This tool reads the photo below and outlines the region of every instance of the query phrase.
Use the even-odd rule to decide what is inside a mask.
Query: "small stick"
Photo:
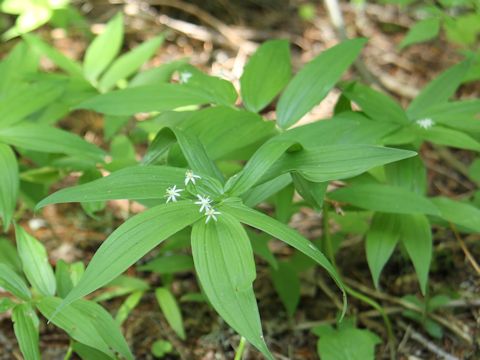
[[[455,225],[453,223],[449,223],[452,230],[456,238],[459,243],[461,248],[465,255],[468,260],[477,273],[479,276],[480,274],[480,267],[471,253],[463,240],[460,236],[457,230]]]
[[[398,325],[405,330],[410,332],[411,338],[420,344],[440,358],[447,360],[460,360],[459,358],[448,353],[444,350],[439,347],[431,341],[416,331],[412,328],[408,326],[403,322],[399,320]]]

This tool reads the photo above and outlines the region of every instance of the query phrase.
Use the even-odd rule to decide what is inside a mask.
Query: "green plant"
[[[17,252],[6,239],[0,239],[0,246],[3,254],[9,254],[6,258],[0,260],[0,286],[12,295],[0,298],[0,312],[12,311],[12,318],[14,326],[14,331],[24,358],[30,360],[41,359],[39,344],[39,329],[40,319],[37,312],[48,319],[65,296],[78,282],[84,271],[84,265],[80,262],[69,264],[59,261],[54,272],[48,261],[46,250],[40,242],[30,235],[21,227],[16,225],[15,229],[17,245]],[[107,311],[93,301],[81,300],[65,308],[63,313],[52,320],[53,324],[62,329],[70,336],[71,341],[69,351],[79,348],[78,354],[84,354],[83,358],[91,359],[90,354],[100,351],[111,358],[119,355],[126,359],[134,359],[120,331],[119,327]]]
[[[385,0],[382,2],[389,3],[398,4],[403,8],[409,10],[414,13],[419,20],[411,27],[400,44],[401,49],[438,38],[442,30],[447,40],[459,47],[460,51],[463,55],[472,57],[475,61],[475,64],[464,79],[464,82],[478,80],[480,77],[480,54],[478,51],[478,36],[480,33],[480,6],[477,0],[448,0],[417,2],[413,0]]]
[[[168,113],[168,117],[161,116],[151,122],[164,122],[143,158],[142,165],[118,170],[107,177],[53,194],[40,203],[39,207],[54,203],[75,201],[88,202],[122,198],[147,201],[151,208],[130,219],[116,230],[98,250],[81,280],[58,309],[59,315],[65,306],[101,287],[119,275],[157,245],[184,228],[191,226],[191,243],[195,268],[204,292],[212,305],[227,322],[267,357],[272,358],[262,335],[260,320],[252,286],[255,275],[252,246],[243,224],[259,229],[289,244],[326,269],[343,291],[344,287],[336,270],[316,246],[284,224],[251,208],[263,200],[273,195],[293,181],[297,190],[316,206],[321,205],[327,182],[355,176],[372,168],[413,156],[414,152],[368,145],[369,141],[344,133],[338,136],[340,121],[324,121],[289,130],[276,130],[255,113],[232,108],[236,95],[225,81],[204,75],[190,68],[188,78],[181,84],[148,85],[104,94],[87,101],[81,107],[115,115],[130,115],[138,112],[167,111],[181,106],[214,103],[218,106],[200,111]],[[286,42],[277,41],[265,43],[251,59],[241,80],[243,98],[248,109],[259,112],[289,83],[279,99],[277,110],[277,123],[280,128],[289,128],[326,95],[362,48],[364,40],[351,40],[322,53],[290,80],[289,52]],[[215,161],[221,159],[233,165],[240,159],[248,159],[246,165],[227,180]],[[280,55],[275,77],[265,72],[273,55]],[[251,128],[259,129],[249,138],[239,137],[239,133],[252,134]],[[350,126],[359,124],[346,117],[343,121]],[[235,132],[226,127],[225,121],[235,124]]]
[[[64,27],[70,24],[80,25],[84,26],[84,19],[77,10],[69,5],[70,0],[3,0],[0,4],[0,11],[7,14],[18,15],[16,19],[15,23],[12,27],[2,34],[2,39],[6,41],[32,31],[49,22],[57,26]]]
[[[3,222],[3,230],[7,230],[13,215],[16,206],[18,193],[21,190],[27,203],[34,204],[43,196],[37,185],[49,185],[61,176],[61,166],[53,165],[59,156],[52,155],[48,157],[40,153],[55,154],[64,154],[76,157],[88,163],[94,163],[103,159],[104,151],[71,133],[43,123],[42,118],[48,115],[48,107],[61,97],[65,84],[60,80],[44,82],[35,79],[38,60],[23,43],[19,43],[13,50],[0,64],[1,79],[0,84],[0,111],[1,115],[0,124],[0,158],[3,165],[0,180],[0,217]],[[32,170],[20,162],[20,169],[14,149],[27,158],[41,166],[41,170]],[[22,188],[19,180],[23,180]]]

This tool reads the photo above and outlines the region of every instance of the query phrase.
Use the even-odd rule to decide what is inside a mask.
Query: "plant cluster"
[[[379,288],[381,272],[397,246],[414,265],[422,294],[429,295],[428,276],[432,260],[432,224],[455,228],[464,233],[480,232],[479,192],[463,199],[428,196],[426,170],[419,153],[424,142],[480,152],[480,100],[450,101],[473,66],[467,59],[435,78],[405,110],[393,99],[357,81],[344,82],[340,79],[362,51],[366,39],[351,39],[322,52],[293,76],[288,41],[270,40],[261,45],[249,60],[240,79],[240,95],[229,81],[203,73],[183,60],[139,72],[139,68],[155,53],[164,38],[157,36],[118,58],[123,38],[123,18],[118,14],[88,47],[82,65],[66,57],[33,34],[27,35],[0,64],[0,160],[3,165],[0,177],[0,212],[4,231],[11,224],[20,195],[21,210],[26,207],[38,209],[55,203],[80,202],[87,213],[97,217],[108,200],[126,199],[142,203],[147,209],[127,220],[105,239],[84,271],[82,264],[58,262],[54,273],[43,246],[17,224],[15,228],[19,260],[6,239],[0,243],[6,256],[0,256],[0,286],[13,296],[1,299],[1,311],[13,311],[14,330],[25,359],[40,359],[37,310],[50,322],[66,331],[72,340],[70,350],[83,358],[134,358],[118,327],[151,287],[142,280],[121,275],[164,241],[157,258],[136,268],[140,271],[153,271],[162,274],[163,285],[153,290],[166,319],[180,338],[186,337],[180,308],[170,288],[173,273],[195,270],[202,292],[190,295],[191,301],[208,301],[224,321],[269,359],[274,359],[263,333],[253,285],[256,275],[255,254],[267,262],[276,289],[289,315],[294,315],[300,298],[299,274],[312,266],[321,266],[335,282],[343,296],[343,306],[338,315],[341,320],[347,311],[347,294],[360,297],[344,283],[334,256],[343,235],[353,233],[364,236],[367,260],[375,286]],[[333,358],[330,345],[351,350],[346,344],[354,337],[365,359],[372,357],[379,338],[370,332],[356,328],[353,319],[346,319],[337,328],[317,327],[318,351],[326,359]],[[104,115],[108,152],[53,124],[75,109],[90,110]],[[307,206],[322,212],[324,221],[323,237],[310,241],[287,225],[297,206]],[[341,91],[333,117],[298,126],[297,122],[324,98],[336,85]],[[273,237],[295,248],[292,258],[278,260],[266,244]],[[82,172],[78,185],[46,195],[51,185],[72,172]],[[101,300],[128,295],[115,319],[97,303]],[[39,57],[47,57],[60,69],[56,74],[38,71]],[[261,114],[276,101],[276,121],[267,121]],[[140,160],[136,157],[135,143],[150,143]],[[256,209],[258,203],[273,204],[274,216]],[[328,222],[332,219],[342,225],[340,234],[331,234]],[[155,351],[163,354],[173,350],[165,343],[156,342]],[[479,181],[478,160],[469,173],[473,181]],[[104,287],[101,294],[92,300],[81,299]],[[337,207],[343,208],[344,216],[335,213]],[[134,121],[140,112],[145,121]],[[294,201],[295,191],[303,200]],[[184,250],[191,246],[192,257]],[[422,322],[432,330],[436,326]]]

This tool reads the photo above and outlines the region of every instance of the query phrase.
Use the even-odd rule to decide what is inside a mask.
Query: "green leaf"
[[[18,195],[19,183],[19,177],[18,166],[15,154],[14,153],[10,146],[0,143],[0,167],[2,170],[0,173],[0,216],[2,220],[4,231],[7,231],[8,228],[13,216]]]
[[[264,120],[258,115],[250,112],[223,106],[217,106],[193,112],[191,116],[173,126],[198,137],[200,141],[204,146],[209,157],[215,160],[222,159],[238,158],[236,154],[241,150],[265,140],[275,134],[274,123]]]
[[[71,304],[71,307],[78,311],[85,319],[93,325],[107,345],[117,353],[126,359],[133,360],[134,358],[125,339],[122,334],[119,327],[110,314],[101,306],[93,301],[80,300]]]
[[[182,59],[174,61],[168,63],[162,64],[156,67],[140,72],[134,76],[130,82],[129,81],[128,87],[135,87],[152,84],[159,83],[165,83],[169,82],[174,72],[181,68],[187,63],[187,59]]]
[[[399,46],[400,48],[404,48],[409,46],[415,44],[428,41],[437,37],[440,29],[440,18],[429,18],[417,22],[414,26],[411,27],[407,34],[402,41]]]
[[[22,264],[24,273],[31,285],[43,295],[47,296],[55,294],[56,288],[56,282],[52,267],[50,266],[47,253],[43,245],[20,226],[16,225],[15,227],[16,239],[18,251]]]
[[[26,283],[13,269],[8,266],[4,264],[0,263],[0,287],[1,287],[15,296],[23,300],[28,301],[31,299],[31,295]]]
[[[470,65],[470,61],[464,61],[450,68],[437,77],[423,88],[419,95],[416,96],[407,109],[407,114],[411,120],[418,120],[418,114],[435,105],[447,102],[449,98],[453,96],[465,77],[469,69]]]
[[[427,291],[428,274],[432,257],[432,238],[430,224],[426,216],[419,214],[413,215],[399,215],[401,240],[409,256],[412,261],[420,283],[420,287],[423,295],[426,295]]]
[[[24,38],[30,47],[31,47],[41,55],[43,55],[50,59],[57,66],[71,75],[77,77],[83,78],[83,74],[82,69],[80,64],[69,58],[64,55],[56,49],[40,39],[38,36],[31,34],[24,34],[22,37]]]
[[[275,138],[261,146],[249,160],[241,172],[230,178],[226,184],[225,191],[230,193],[232,195],[241,195],[255,185],[257,182],[282,155],[286,151],[298,144],[291,140],[282,141]]]
[[[117,59],[101,78],[99,82],[99,88],[101,92],[106,92],[113,88],[117,83],[120,80],[126,79],[132,75],[147,61],[152,57],[165,38],[162,36],[158,36],[142,44]]]
[[[71,264],[67,264],[64,260],[60,260],[56,262],[55,273],[57,288],[57,292],[58,296],[62,298],[66,297],[71,290],[78,282],[84,272],[84,265],[82,262],[78,262]]]
[[[237,219],[222,212],[217,221],[206,224],[203,220],[195,223],[192,230],[192,251],[197,274],[203,289],[213,307],[226,322],[236,331],[243,336],[269,359],[274,360],[263,339],[260,318],[252,284],[256,276],[255,266],[252,249],[247,234]]]
[[[103,159],[104,153],[101,149],[77,136],[72,133],[49,126],[37,124],[24,124],[6,128],[0,130],[0,141],[4,142],[13,146],[17,146],[25,149],[50,153],[62,153],[72,155],[81,155],[91,157],[99,160]]]
[[[324,98],[333,87],[350,65],[355,61],[366,41],[365,39],[356,39],[346,41],[323,52],[304,67],[290,82],[280,98],[277,108],[277,122],[280,127],[285,129],[294,124]]]
[[[179,307],[177,302],[175,298],[168,288],[160,287],[155,290],[155,295],[158,303],[164,315],[168,322],[171,327],[175,332],[182,340],[186,340],[185,330],[183,324],[182,315]]]
[[[441,127],[437,126],[434,126],[428,129],[418,129],[417,132],[422,139],[441,145],[444,145],[457,148],[478,151],[480,151],[480,142],[479,142],[470,136],[462,132],[455,130]]]
[[[134,291],[128,296],[119,308],[116,314],[115,318],[115,322],[116,322],[118,326],[121,326],[131,312],[139,303],[144,294],[144,291]]]
[[[64,86],[59,86],[58,82],[46,81],[32,84],[16,84],[16,86],[5,95],[0,98],[0,128],[6,128],[24,119],[28,116],[38,111],[53,102],[64,92]]]
[[[383,184],[366,183],[368,184],[353,184],[335,191],[328,193],[328,197],[333,200],[352,205],[369,210],[398,214],[423,214],[438,215],[439,212],[434,204],[428,199],[416,193],[407,190],[401,187]]]
[[[157,206],[131,218],[114,231],[102,244],[95,254],[80,281],[67,296],[57,310],[58,313],[63,307],[103,286],[121,274],[131,266],[149,251],[169,237],[194,222],[202,216],[198,210],[198,206],[189,201],[182,201]]]
[[[123,17],[121,12],[118,12],[108,23],[103,33],[96,37],[87,49],[84,58],[84,66],[83,70],[86,78],[93,83],[96,83],[97,79],[100,75],[110,64],[115,58],[121,49],[123,38]]]
[[[14,331],[20,347],[21,352],[25,359],[32,360],[41,360],[41,357],[39,349],[39,332],[38,327],[39,325],[37,316],[32,308],[29,304],[23,303],[25,304],[20,304],[14,307],[12,314],[12,318],[14,325]]]
[[[22,272],[22,267],[20,259],[15,248],[8,239],[0,237],[0,263],[8,266],[16,272],[16,273],[21,274]]]
[[[112,358],[104,353],[96,349],[78,342],[74,342],[72,347],[74,351],[81,359],[86,360],[112,360]]]
[[[378,288],[379,284],[379,279],[381,272],[394,250],[399,240],[399,225],[398,216],[394,214],[375,213],[373,217],[372,222],[366,236],[366,242],[365,244],[367,260],[375,287]]]
[[[164,357],[168,353],[172,352],[173,348],[172,344],[169,342],[165,340],[157,340],[152,344],[151,351],[154,356],[160,358]]]
[[[330,331],[325,331],[321,336],[317,344],[317,351],[322,360],[375,360],[375,345],[381,343],[380,338],[376,335],[368,330],[363,330],[352,327],[341,327],[337,330],[330,329]]]
[[[268,175],[286,172],[287,171],[295,171],[302,175],[305,179],[314,182],[323,182],[348,178],[358,175],[375,167],[414,156],[415,152],[404,150],[384,147],[365,145],[343,145],[338,145],[322,146],[306,149],[297,152],[284,154],[280,159],[270,170]]]
[[[287,262],[282,261],[278,263],[278,269],[270,269],[270,273],[275,290],[279,295],[286,309],[289,316],[292,317],[296,310],[300,300],[300,280],[294,268]]]
[[[480,223],[478,219],[480,219],[480,209],[469,204],[457,201],[444,197],[436,197],[431,200],[434,205],[439,209],[440,215],[444,220],[448,221],[471,230],[475,232],[480,232]]]
[[[197,105],[208,104],[212,101],[206,92],[200,88],[192,87],[186,85],[172,84],[157,84],[153,85],[146,85],[114,91],[91,98],[77,106],[77,108],[94,110],[98,112],[110,115],[127,116],[142,112],[154,112],[170,110],[190,105]]]
[[[287,40],[271,40],[262,44],[251,57],[245,67],[242,75],[240,79],[241,90],[241,94],[245,107],[252,112],[259,112],[273,100],[286,85],[291,77],[291,64],[289,44]]]
[[[243,223],[256,228],[282,241],[295,248],[315,261],[328,272],[341,290],[344,298],[344,306],[342,316],[346,311],[346,296],[343,283],[340,277],[335,269],[325,256],[308,240],[301,236],[296,231],[264,214],[249,208],[243,205],[239,202],[232,202],[224,202],[220,208],[225,212],[232,215]]]
[[[298,192],[312,207],[318,211],[322,210],[325,195],[328,187],[328,182],[312,182],[306,179],[298,173],[292,171],[291,175],[295,186],[295,188]]]
[[[137,267],[138,270],[143,271],[150,271],[155,272],[159,274],[171,274],[179,272],[183,272],[188,271],[193,269],[193,261],[192,257],[188,255],[178,254],[168,255],[158,257],[144,265]]]
[[[392,122],[400,124],[408,124],[409,120],[403,109],[398,103],[388,96],[369,87],[358,82],[354,82],[344,88],[342,94],[354,102],[373,120],[385,122]]]
[[[207,98],[209,103],[211,103],[226,106],[233,106],[235,103],[238,96],[236,91],[231,82],[214,76],[207,75],[191,65],[185,64],[180,71],[180,83],[184,84],[184,86],[202,91]]]
[[[61,312],[53,316],[56,310],[62,302],[62,299],[54,297],[43,297],[37,302],[37,307],[40,312],[55,325],[65,331],[72,339],[102,352],[110,356],[110,358],[114,358],[114,355],[109,346],[101,334],[99,329],[96,323],[92,322],[90,318],[83,313],[72,304],[65,306]],[[83,301],[82,299],[77,302]]]
[[[425,195],[427,191],[427,177],[426,168],[420,156],[418,156],[387,164],[384,168],[387,182],[391,185],[403,187],[410,191],[412,191],[422,195]]]
[[[242,197],[244,204],[250,207],[253,207],[264,201],[275,194],[279,191],[287,186],[292,182],[292,177],[287,173],[279,176],[271,180],[254,187],[250,190],[244,193]]]
[[[63,189],[51,195],[44,199],[37,205],[37,209],[50,204],[69,202],[88,202],[103,201],[117,199],[129,199],[133,200],[150,199],[160,199],[164,198],[166,188],[176,184],[180,185],[184,183],[185,173],[185,169],[176,168],[164,166],[134,166],[114,172],[107,176],[82,185]]]

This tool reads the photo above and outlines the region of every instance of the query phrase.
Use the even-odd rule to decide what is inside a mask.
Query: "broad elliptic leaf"
[[[262,44],[252,56],[246,65],[240,80],[241,90],[241,94],[245,107],[252,112],[257,112],[261,110],[271,102],[285,86],[291,78],[291,64],[289,44],[287,40],[271,40]]]
[[[430,223],[425,215],[417,214],[405,215],[399,215],[401,240],[413,264],[419,280],[421,290],[423,295],[426,295],[427,291],[428,274],[429,272],[432,256],[432,236]]]
[[[312,259],[327,271],[342,291],[344,300],[344,305],[342,317],[346,310],[346,299],[345,288],[341,279],[336,270],[320,250],[316,247],[308,240],[289,227],[262,213],[247,207],[238,201],[230,201],[223,203],[219,209],[233,216],[241,222],[258,229],[282,241],[295,248]]]
[[[447,221],[466,228],[471,230],[475,232],[480,232],[480,209],[470,204],[457,201],[444,197],[436,197],[431,200],[434,205],[439,209],[440,215],[443,219]]]
[[[208,103],[216,104],[226,106],[233,106],[235,103],[238,95],[234,87],[230,81],[214,76],[208,75],[191,65],[185,64],[179,71],[180,83],[187,87],[200,90],[208,99]]]
[[[20,299],[27,301],[31,300],[31,294],[29,290],[27,285],[20,275],[17,274],[13,269],[8,266],[4,264],[0,263],[0,287],[4,289]]]
[[[374,120],[384,122],[392,122],[400,124],[408,124],[409,120],[403,109],[398,103],[388,96],[369,87],[360,83],[355,82],[349,85],[344,88],[342,94],[358,105],[368,116]]]
[[[367,183],[365,184],[353,184],[335,191],[328,193],[328,197],[333,200],[353,205],[364,209],[389,213],[404,214],[422,214],[437,215],[440,213],[434,204],[428,199],[419,194],[407,190],[401,187],[383,184]]]
[[[186,340],[185,330],[183,325],[183,321],[181,312],[177,302],[175,298],[169,289],[164,287],[160,287],[155,290],[155,295],[158,303],[164,315],[168,322],[171,327],[175,332],[182,340]]]
[[[134,358],[125,339],[122,334],[118,325],[107,310],[106,310],[100,305],[92,301],[80,300],[71,304],[71,307],[78,311],[88,322],[91,322],[107,345],[117,353],[124,359],[133,360]]]
[[[123,39],[123,17],[121,11],[116,16],[111,19],[106,26],[105,30],[98,36],[93,41],[86,50],[84,61],[84,73],[86,78],[93,83],[96,83],[98,77],[111,63],[120,51]]]
[[[179,186],[184,183],[185,173],[185,169],[162,166],[134,166],[114,172],[107,176],[82,185],[63,189],[50,195],[38,204],[36,208],[40,208],[50,204],[70,202],[92,202],[119,199],[129,199],[133,200],[152,199],[160,199],[164,198],[166,189],[171,186],[175,185]]]
[[[237,196],[242,194],[253,187],[258,181],[281,156],[289,149],[299,144],[291,140],[278,140],[274,139],[262,145],[249,160],[245,166],[240,172],[229,179],[225,187],[225,191]]]
[[[366,39],[354,39],[345,41],[323,52],[301,69],[289,83],[287,87],[280,97],[277,108],[277,122],[280,127],[285,129],[296,123],[299,119],[309,111],[323,99],[333,87],[342,75],[355,60],[366,42]]]
[[[14,307],[12,314],[15,335],[18,341],[20,349],[24,358],[30,360],[41,360],[41,357],[39,347],[39,329],[38,331],[39,322],[37,316],[31,306],[27,302]]]
[[[240,222],[230,215],[221,213],[217,222],[213,221],[208,223],[202,220],[194,224],[191,237],[192,241],[192,252],[196,271],[204,292],[212,305],[222,318],[236,331],[244,337],[270,360],[274,359],[267,347],[263,338],[260,318],[252,284],[256,276],[255,265],[250,241]]]
[[[430,107],[443,103],[446,103],[455,93],[457,89],[463,81],[470,67],[470,61],[466,60],[450,68],[438,76],[423,88],[420,94],[416,96],[407,109],[407,113],[411,121],[418,120],[418,115]]]
[[[475,151],[480,152],[480,143],[472,137],[467,134],[463,132],[452,129],[447,128],[438,126],[434,126],[428,129],[418,129],[417,132],[421,138],[436,144],[448,146],[456,148],[471,150]]]
[[[0,128],[7,128],[19,122],[28,116],[49,105],[63,93],[65,89],[56,82],[45,81],[31,84],[18,84],[6,94],[3,95],[0,99]]]
[[[22,36],[31,47],[40,54],[45,56],[51,60],[57,66],[68,73],[73,76],[79,77],[83,77],[82,68],[78,63],[62,54],[62,53],[42,40],[38,36],[31,34],[24,34]]]
[[[323,182],[335,180],[344,179],[358,175],[375,167],[414,156],[417,154],[412,151],[377,146],[363,145],[348,145],[340,144],[336,145],[322,146],[309,148],[296,152],[286,153],[271,167],[263,180],[268,179],[273,176],[289,171],[295,171],[302,175],[305,179],[314,182]]]
[[[56,290],[56,282],[53,270],[48,260],[48,256],[45,248],[39,241],[29,234],[20,226],[16,224],[15,228],[17,247],[22,264],[24,273],[31,285],[44,296],[54,295]]]
[[[323,331],[317,344],[318,353],[322,360],[375,360],[375,346],[381,342],[381,339],[376,335],[368,330],[355,328],[352,326],[341,326],[336,330],[330,328],[329,331]]]
[[[126,116],[144,112],[156,112],[170,110],[190,105],[196,105],[209,104],[211,100],[207,93],[200,88],[177,84],[161,83],[160,84],[146,85],[114,91],[99,95],[89,99],[77,106],[76,108],[94,110],[98,112],[110,115]]]
[[[99,82],[99,87],[100,91],[105,92],[115,87],[116,83],[121,80],[126,79],[135,73],[155,52],[164,40],[164,36],[158,36],[142,44],[117,59],[101,78]]]
[[[105,341],[96,325],[84,314],[72,304],[65,306],[61,312],[53,316],[62,302],[62,299],[52,296],[42,298],[37,302],[37,307],[40,312],[55,325],[63,330],[74,340],[107,354],[111,358],[115,358],[113,353],[109,346]]]
[[[8,239],[0,237],[0,263],[6,265],[12,269],[18,274],[22,274],[22,267],[21,262],[16,249]]]
[[[85,157],[89,157],[102,160],[104,155],[104,151],[74,134],[60,129],[49,126],[37,124],[22,124],[11,127],[0,129],[0,141],[11,145],[30,150],[51,153],[62,153],[70,155],[80,155]]]
[[[371,225],[367,233],[365,245],[367,260],[375,287],[378,288],[380,275],[383,268],[393,252],[398,242],[400,234],[398,215],[394,214],[375,213],[373,217]]]
[[[437,37],[440,29],[440,18],[429,18],[417,22],[414,26],[412,26],[400,44],[400,48],[404,48],[411,45],[427,41],[433,39]]]
[[[19,184],[19,176],[17,160],[13,151],[10,146],[0,143],[0,168],[2,169],[0,172],[0,216],[3,223],[2,225],[5,232],[8,228],[15,209],[18,194]]]
[[[87,295],[108,283],[120,275],[148,252],[163,241],[194,222],[203,215],[198,211],[198,206],[189,201],[181,201],[159,205],[131,218],[114,231],[101,245],[90,262],[82,278],[63,301],[57,312],[67,305],[80,298]]]
[[[300,280],[298,275],[294,268],[287,262],[281,261],[278,265],[277,269],[270,269],[270,273],[274,287],[287,311],[288,315],[292,317],[296,310],[300,300],[301,291],[300,284]]]

